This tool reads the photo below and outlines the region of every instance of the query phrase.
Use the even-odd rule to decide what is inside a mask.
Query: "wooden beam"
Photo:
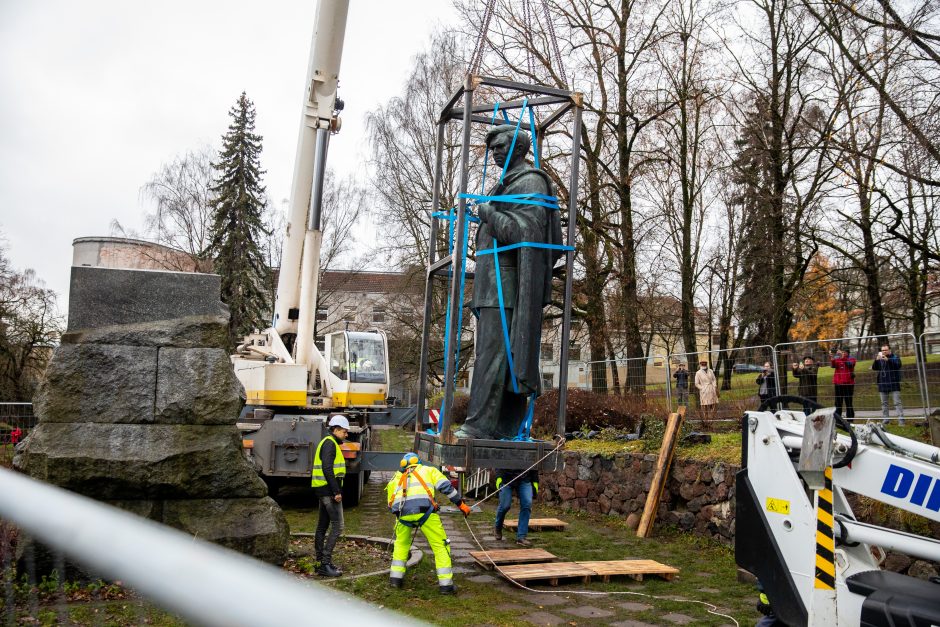
[[[666,482],[683,420],[685,415],[685,406],[680,406],[678,412],[669,415],[659,455],[641,519],[636,533],[637,537],[643,538],[648,537],[651,531],[661,499],[663,490]]]

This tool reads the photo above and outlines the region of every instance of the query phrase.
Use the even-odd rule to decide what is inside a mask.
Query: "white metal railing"
[[[123,582],[153,602],[195,624],[220,627],[247,626],[322,625],[342,617],[344,622],[356,625],[413,625],[419,622],[326,588],[314,582],[305,583],[267,564],[118,509],[5,469],[0,468],[0,515],[42,542],[101,575]]]

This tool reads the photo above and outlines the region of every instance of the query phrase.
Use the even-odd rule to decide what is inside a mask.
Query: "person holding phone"
[[[898,415],[898,425],[904,425],[903,405],[901,399],[901,359],[893,353],[889,345],[884,344],[872,364],[872,369],[877,371],[877,385],[881,401],[882,411],[882,424],[886,425],[890,421],[889,410],[889,396],[893,402]]]
[[[806,355],[801,362],[792,364],[791,369],[793,375],[799,382],[799,396],[800,396],[814,403],[818,402],[817,379],[818,368],[813,357]],[[804,412],[807,416],[812,413],[813,409],[810,403],[806,402],[803,407]]]
[[[853,404],[854,398],[855,376],[854,371],[856,363],[856,359],[850,355],[848,350],[840,348],[831,355],[830,365],[835,371],[833,378],[835,405],[836,409],[841,412],[845,408],[844,416],[849,419],[854,418],[855,414]]]
[[[776,376],[772,366],[769,362],[765,362],[762,370],[755,381],[758,388],[758,395],[762,403],[769,398],[777,396]]]

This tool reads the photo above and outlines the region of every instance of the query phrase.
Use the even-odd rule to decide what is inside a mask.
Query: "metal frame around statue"
[[[538,143],[542,143],[545,131],[569,112],[573,112],[572,139],[565,244],[572,247],[576,232],[580,142],[583,106],[582,93],[555,88],[481,76],[469,75],[443,108],[437,123],[437,140],[431,212],[439,210],[445,125],[455,120],[462,121],[460,181],[453,253],[438,259],[436,245],[439,234],[439,220],[432,216],[425,292],[416,422],[416,449],[424,461],[470,467],[514,467],[524,468],[538,460],[546,449],[546,442],[512,442],[493,440],[460,440],[454,443],[451,432],[453,427],[454,376],[445,376],[439,436],[422,433],[426,412],[428,365],[434,280],[458,276],[451,269],[462,269],[466,255],[464,251],[467,215],[465,195],[468,191],[470,138],[472,123],[491,125],[492,120],[484,115],[493,111],[494,103],[475,105],[473,99],[476,88],[485,86],[514,91],[525,96],[529,107],[561,105],[536,127]],[[564,436],[565,428],[572,285],[574,250],[565,251],[565,275],[556,434]],[[459,279],[450,283],[450,316],[446,346],[455,346],[459,336],[458,319],[462,303]],[[455,351],[449,350],[445,356],[445,373],[456,373]],[[500,101],[499,110],[522,109],[524,100]],[[557,454],[546,459],[542,467],[555,467],[558,462]],[[521,120],[520,129],[531,130],[529,123]],[[516,455],[507,457],[507,451],[515,451]],[[463,106],[457,107],[462,98]]]

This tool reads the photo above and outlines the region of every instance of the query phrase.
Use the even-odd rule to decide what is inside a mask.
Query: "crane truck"
[[[336,97],[349,0],[319,0],[306,80],[286,231],[272,326],[247,336],[231,357],[235,372],[246,393],[246,406],[238,421],[246,454],[274,493],[285,482],[309,482],[316,445],[325,434],[327,416],[341,411],[351,420],[350,438],[342,447],[348,470],[344,487],[344,503],[357,504],[367,472],[362,468],[362,453],[370,447],[370,413],[386,409],[389,377],[387,339],[383,331],[337,331],[325,335],[322,350],[314,342],[322,241],[321,212],[327,152],[331,135],[339,131],[342,101]]]

